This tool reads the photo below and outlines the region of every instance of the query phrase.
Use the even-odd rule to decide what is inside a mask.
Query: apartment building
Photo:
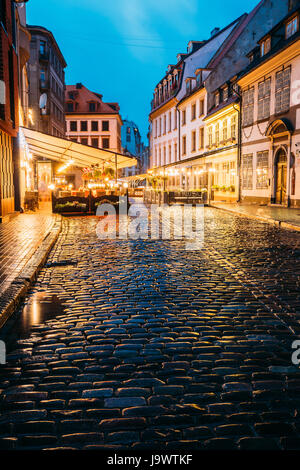
[[[115,152],[121,152],[121,132],[122,120],[119,112],[120,108],[118,103],[109,103],[103,102],[101,94],[90,91],[80,82],[75,85],[67,85],[65,94],[66,130],[66,134],[67,138],[73,141],[98,148],[102,148]]]
[[[59,137],[65,137],[65,131],[64,95],[65,89],[65,74],[64,70],[67,65],[63,55],[51,31],[43,27],[29,25],[28,29],[31,35],[30,50],[30,55],[28,68],[29,74],[29,105],[32,112],[32,118],[28,125],[33,129],[48,134]]]
[[[14,4],[11,0],[0,1],[0,156],[1,160],[0,169],[0,220],[3,221],[8,214],[13,213],[15,209],[13,176],[14,170],[13,147],[13,139],[17,137],[19,120],[18,95],[18,62],[17,53],[16,14]]]
[[[248,55],[249,65],[238,81],[243,96],[242,143],[241,194],[243,201],[262,203],[271,203],[286,206],[300,207],[300,64],[300,31],[299,26],[300,8],[290,9],[287,16],[259,40],[258,44]]]

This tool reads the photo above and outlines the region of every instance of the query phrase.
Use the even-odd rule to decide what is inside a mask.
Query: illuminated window
[[[262,151],[264,152],[259,152],[257,153],[256,174],[256,188],[259,189],[264,189],[268,188],[268,176],[269,162],[268,164],[269,155],[268,151]]]
[[[242,188],[245,189],[253,189],[253,154],[249,154],[247,155],[243,155],[242,160]]]

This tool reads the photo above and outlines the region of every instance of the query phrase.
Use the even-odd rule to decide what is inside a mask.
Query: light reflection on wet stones
[[[213,246],[221,255],[221,259],[216,261],[200,251],[186,252],[182,241],[100,241],[95,237],[95,219],[69,219],[64,222],[64,229],[50,256],[47,267],[41,271],[29,302],[41,291],[58,298],[63,309],[54,316],[41,318],[41,323],[34,326],[28,339],[21,342],[19,352],[13,352],[7,365],[0,370],[0,388],[3,392],[0,413],[0,446],[5,446],[7,437],[13,437],[16,448],[43,448],[69,446],[82,449],[90,445],[115,445],[137,448],[139,444],[164,449],[184,445],[186,449],[196,444],[200,448],[220,448],[226,444],[232,448],[252,448],[254,440],[261,447],[289,447],[300,431],[298,391],[300,380],[299,369],[291,364],[291,346],[294,336],[258,299],[224,268],[228,259],[237,268],[256,278],[263,292],[263,302],[272,294],[279,303],[288,300],[291,311],[299,306],[299,235],[279,230],[274,227],[206,209],[206,250]],[[128,418],[143,419],[143,429],[134,428]],[[7,399],[13,387],[25,386],[30,389],[13,391],[13,397]],[[36,423],[35,431],[30,434],[26,425],[31,421]],[[75,257],[78,265],[66,266],[65,261]],[[287,314],[284,321],[291,322],[294,318]],[[52,437],[47,441],[42,438],[45,433]],[[281,430],[278,424],[280,416],[283,424]],[[29,393],[42,392],[48,396]]]

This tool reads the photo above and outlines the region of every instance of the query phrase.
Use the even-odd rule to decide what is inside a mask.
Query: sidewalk
[[[26,293],[37,274],[44,263],[48,254],[55,242],[60,231],[60,216],[50,214],[41,211],[33,214],[21,214],[17,216],[9,222],[0,225],[0,328],[11,314],[12,314],[20,300]]]
[[[266,206],[260,206],[252,204],[233,203],[222,203],[211,201],[210,206],[243,216],[266,222],[285,228],[300,231],[300,209]]]

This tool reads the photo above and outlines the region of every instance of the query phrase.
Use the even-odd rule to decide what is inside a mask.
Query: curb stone
[[[274,225],[280,228],[285,229],[296,231],[300,231],[300,226],[290,223],[266,217],[250,214],[245,214],[247,213],[237,211],[233,209],[222,207],[218,207],[220,206],[210,204],[209,207],[210,207],[230,213],[242,217],[256,220],[267,223],[271,225]]]

